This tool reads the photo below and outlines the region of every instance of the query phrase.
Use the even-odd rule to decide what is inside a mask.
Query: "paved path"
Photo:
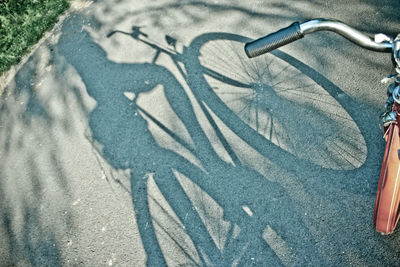
[[[0,102],[0,265],[35,266],[154,266],[221,265],[225,266],[318,265],[394,266],[400,264],[400,232],[384,237],[374,231],[372,221],[375,193],[384,143],[378,125],[378,117],[385,99],[385,87],[378,82],[390,71],[388,56],[363,50],[331,33],[318,33],[281,49],[273,54],[250,60],[244,57],[243,42],[288,25],[293,21],[319,17],[334,17],[369,33],[383,31],[394,34],[400,27],[398,0],[373,3],[338,1],[160,1],[116,0],[112,1],[76,2],[70,13],[37,48],[5,86]]]

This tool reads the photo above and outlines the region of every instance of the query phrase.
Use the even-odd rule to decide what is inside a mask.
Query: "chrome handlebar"
[[[400,68],[400,62],[399,58],[400,50],[400,34],[395,40],[383,34],[377,34],[374,39],[347,25],[337,20],[331,19],[321,18],[319,19],[313,19],[302,23],[296,22],[285,28],[279,30],[256,40],[246,43],[245,47],[245,51],[248,57],[255,57],[273,50],[302,38],[307,34],[319,31],[331,31],[337,33],[356,44],[364,48],[374,51],[392,53],[398,68]]]
[[[315,19],[300,23],[300,32],[304,35],[318,31],[331,31],[337,33],[356,44],[367,49],[380,52],[392,52],[394,45],[393,41],[388,37],[380,42],[375,41],[374,39],[337,20],[320,18],[322,19]]]

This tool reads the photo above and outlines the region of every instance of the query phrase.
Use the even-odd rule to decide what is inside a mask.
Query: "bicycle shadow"
[[[76,25],[66,21],[62,32],[74,33],[61,36],[58,47],[59,51],[80,75],[89,95],[97,101],[97,107],[89,114],[89,124],[94,141],[102,147],[102,155],[114,169],[130,169],[131,194],[137,222],[145,251],[148,257],[147,266],[166,264],[169,256],[160,240],[159,228],[166,222],[158,222],[149,207],[155,198],[148,193],[149,182],[154,182],[183,226],[184,233],[190,237],[192,244],[182,245],[178,239],[174,241],[191,261],[198,264],[217,263],[252,262],[261,264],[267,261],[278,263],[289,261],[304,262],[304,258],[285,257],[277,248],[271,248],[272,241],[268,244],[264,238],[267,224],[269,236],[277,230],[281,236],[299,236],[284,242],[286,251],[301,255],[304,239],[312,240],[312,236],[304,225],[294,203],[278,183],[270,181],[255,171],[237,161],[233,164],[224,162],[217,155],[200,125],[185,91],[171,72],[164,67],[156,64],[144,63],[121,64],[110,61],[105,51],[95,42],[87,31],[80,31]],[[232,222],[227,233],[231,238],[222,252],[204,219],[193,203],[196,202],[193,195],[188,195],[188,183],[194,184],[218,203],[223,209],[223,218]],[[169,132],[162,122],[151,116],[151,112],[135,102],[143,96],[156,90],[162,86],[166,101],[178,118],[184,124],[193,144],[187,144]],[[193,163],[186,158],[171,150],[166,149],[159,145],[149,129],[150,121],[197,157],[200,165]],[[185,251],[190,245],[194,251]],[[315,262],[321,262],[317,255]]]

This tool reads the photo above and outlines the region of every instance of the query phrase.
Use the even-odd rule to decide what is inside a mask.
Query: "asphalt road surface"
[[[389,55],[365,50],[334,34],[321,32],[310,35],[271,54],[249,60],[244,54],[243,43],[298,21],[322,17],[339,19],[367,34],[400,32],[400,3],[396,1],[177,1],[102,0],[82,2],[75,1],[70,11],[29,57],[3,80],[0,111],[0,266],[35,266],[276,266],[312,265],[325,266],[400,266],[400,231],[384,237],[374,230],[372,220],[375,196],[384,144],[378,123],[386,98],[386,88],[379,81],[392,71]]]

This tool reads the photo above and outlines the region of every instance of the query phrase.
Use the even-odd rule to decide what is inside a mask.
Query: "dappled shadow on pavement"
[[[14,79],[6,89],[0,101],[0,233],[0,259],[1,265],[36,266],[55,266],[63,263],[61,249],[68,239],[68,233],[74,224],[70,214],[70,186],[67,177],[69,173],[63,161],[63,144],[57,137],[66,136],[74,132],[74,126],[69,124],[65,115],[56,111],[63,107],[63,111],[68,111],[66,98],[70,92],[64,92],[46,75],[48,71],[54,64],[52,51],[46,47],[41,47],[33,54],[28,62],[19,70]],[[72,92],[71,97],[75,96]]]

